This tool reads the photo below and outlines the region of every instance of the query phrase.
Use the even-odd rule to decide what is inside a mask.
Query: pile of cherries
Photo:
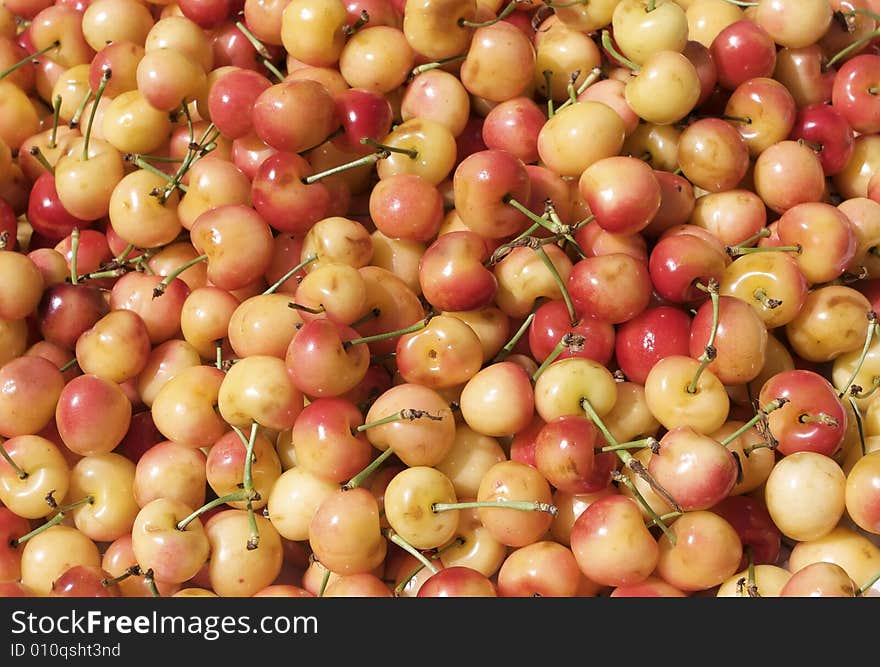
[[[140,0],[0,0],[0,596],[867,596],[880,592],[880,142],[880,0]]]

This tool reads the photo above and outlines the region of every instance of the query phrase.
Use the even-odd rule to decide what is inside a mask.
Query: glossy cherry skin
[[[754,564],[776,564],[780,554],[782,533],[775,525],[763,501],[746,495],[728,496],[713,507],[712,511],[728,521],[737,532],[744,547],[750,547]],[[748,557],[744,555],[740,570],[748,565]]]
[[[647,309],[618,327],[615,342],[615,354],[617,362],[626,377],[635,382],[643,384],[650,370],[656,362],[665,357],[673,355],[688,355],[689,346],[691,319],[687,312],[680,308],[666,305],[658,305]]]
[[[830,456],[837,452],[842,445],[847,425],[847,416],[836,390],[824,377],[811,370],[797,369],[776,374],[763,385],[759,394],[759,403],[763,406],[778,398],[789,399],[782,407],[768,414],[769,431],[779,442],[777,450],[784,455],[802,451],[810,451]],[[823,415],[829,418],[823,421],[815,419]]]
[[[790,134],[791,139],[802,139],[818,148],[817,153],[826,176],[832,176],[842,171],[849,161],[854,151],[855,134],[852,127],[839,109],[832,105],[817,103],[799,109],[795,122]]]

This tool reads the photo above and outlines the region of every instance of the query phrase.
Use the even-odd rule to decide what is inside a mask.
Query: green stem
[[[442,420],[442,416],[432,414],[424,410],[406,408],[378,420],[361,425],[351,430],[354,434],[359,433],[372,428],[398,421],[412,421],[421,418],[427,418],[431,420],[438,421]]]
[[[410,581],[422,571],[426,567],[420,563],[405,577],[397,585],[394,590],[394,596],[399,597]],[[430,560],[434,561],[440,558],[445,551],[461,546],[464,542],[463,538],[457,537],[448,544],[438,549],[430,556]]]
[[[330,176],[352,169],[371,164],[388,157],[388,153],[384,152],[376,152],[343,164],[309,176],[301,178],[301,182],[306,185],[310,185]]]
[[[693,378],[686,389],[689,394],[697,394],[699,380],[705,370],[717,356],[717,351],[714,344],[716,337],[719,321],[719,285],[714,279],[710,279],[708,287],[704,287],[701,285],[696,285],[701,289],[708,292],[711,300],[712,308],[712,323],[709,338],[703,352],[698,360],[700,364]]]
[[[331,572],[328,568],[324,567],[324,571],[320,588],[317,594],[317,597],[323,597],[330,578]]]
[[[613,436],[590,402],[588,398],[581,397],[581,406],[587,415],[600,430],[608,444],[616,449],[612,449],[624,465],[640,477],[677,512],[683,512],[682,508],[669,492],[664,488],[650,475],[645,467],[626,449],[621,449],[619,441]],[[643,505],[649,513],[654,512],[642,497]]]
[[[219,370],[223,370],[223,339],[219,339],[216,344],[216,350],[215,367]]]
[[[153,298],[157,298],[161,296],[172,281],[188,269],[201,262],[208,260],[208,254],[203,254],[185,263],[163,278],[163,280],[153,289]]]
[[[11,545],[16,547],[23,544],[32,538],[54,526],[60,523],[65,519],[65,515],[62,513],[58,513],[45,523],[22,536],[10,542]]]
[[[612,42],[610,33],[607,29],[603,29],[601,33],[601,43],[608,53],[622,64],[631,70],[637,73],[641,67],[631,60],[622,55]]]
[[[144,574],[144,579],[150,591],[152,596],[156,598],[161,597],[154,579],[154,574],[152,569],[148,569]]]
[[[492,363],[501,362],[509,356],[521,338],[528,330],[535,316],[536,305],[529,314],[514,335],[502,348],[493,359]]]
[[[862,585],[856,593],[856,596],[859,597],[863,596],[868,590],[872,588],[875,583],[880,579],[880,570],[875,575],[870,578],[864,585]]]
[[[651,437],[604,446],[597,451],[603,452],[616,451],[621,450],[640,449],[647,447],[654,446],[657,442],[656,438]]]
[[[28,478],[29,474],[16,464],[4,447],[0,443],[0,454],[4,458],[11,468],[15,471],[18,476],[20,480],[24,480]]]
[[[551,274],[560,291],[568,312],[571,324],[574,325],[577,321],[577,319],[573,303],[565,283],[562,279],[557,268],[545,251],[542,245],[539,245],[536,251],[539,257],[547,269]]]
[[[60,41],[56,40],[50,45],[27,56],[23,59],[6,69],[0,72],[0,80],[22,67],[32,62],[49,51],[58,48],[60,45]]]
[[[77,359],[74,357],[58,369],[62,374],[68,370],[78,363]]]
[[[206,512],[227,503],[236,502],[247,500],[247,494],[242,490],[218,497],[208,502],[193,512],[177,524],[177,529],[181,531],[185,530],[188,525],[194,520]]]
[[[175,177],[159,169],[140,156],[135,154],[126,154],[124,157],[125,160],[133,164],[139,168],[149,172],[167,181],[169,184],[174,183]],[[181,183],[177,186],[184,192],[188,190],[187,186]]]
[[[579,97],[586,89],[600,79],[602,71],[597,67],[591,70],[589,74],[576,90],[575,98]],[[573,103],[571,99],[567,100],[556,109],[556,113],[557,113]]]
[[[80,237],[80,231],[78,227],[74,227],[71,233],[71,249],[70,272],[70,280],[71,284],[76,285],[78,282],[78,273],[77,268]]]
[[[789,398],[781,397],[772,401],[759,410],[757,414],[721,441],[721,444],[726,447],[730,445],[735,440],[765,418],[768,413],[780,408],[784,405],[789,402]]]
[[[495,501],[474,501],[450,503],[433,503],[431,507],[432,512],[437,513],[448,511],[458,510],[488,508],[493,508],[508,509],[520,511],[535,511],[544,512],[556,516],[558,512],[557,506],[552,504],[538,501],[513,501],[497,500]]]
[[[481,22],[477,22],[469,21],[463,18],[458,19],[458,25],[462,27],[474,28],[487,27],[499,22],[506,18],[515,11],[521,0],[511,0],[505,8],[494,18]]]
[[[875,38],[880,35],[880,30],[876,30],[848,45],[823,64],[823,71],[827,71],[833,67],[836,63],[850,54],[857,51],[870,42]]]
[[[394,450],[389,446],[367,466],[360,472],[343,485],[342,489],[349,490],[358,487],[389,458],[394,454]]]
[[[771,232],[769,228],[765,227],[758,232],[750,237],[735,245],[728,248],[728,254],[731,248],[738,248],[749,247],[758,241],[763,238],[767,238],[771,236]]]
[[[667,537],[672,545],[675,546],[677,541],[676,536],[647,501],[638,489],[634,482],[624,474],[616,471],[612,475],[613,479],[626,486],[651,519],[653,524],[658,526]],[[681,512],[675,510],[674,514],[678,516]]]
[[[249,525],[249,537],[246,544],[246,550],[250,551],[258,548],[260,539],[259,529],[256,520],[252,498],[248,498],[246,508]]]
[[[779,299],[771,298],[763,288],[757,288],[753,293],[753,297],[757,300],[766,308],[771,310],[777,308],[782,305],[783,302]]]
[[[119,583],[133,576],[138,576],[142,574],[141,570],[139,565],[135,565],[128,568],[120,575],[115,577],[102,579],[102,586],[108,587]]]
[[[856,377],[860,371],[869,351],[872,342],[878,327],[877,320],[877,314],[872,310],[867,313],[868,325],[865,340],[861,354],[851,374],[843,388],[838,392],[838,397],[841,398],[848,393]]]
[[[799,245],[787,246],[769,246],[743,247],[733,246],[727,248],[728,253],[731,257],[735,257],[747,254],[751,254],[763,252],[792,252],[800,254],[803,247]]]
[[[53,122],[48,144],[49,148],[53,149],[57,147],[57,134],[60,118],[60,113],[62,101],[62,97],[60,94],[55,96],[53,103]]]
[[[361,137],[360,143],[371,147],[378,151],[383,152],[395,153],[408,156],[409,158],[414,160],[418,159],[419,155],[418,151],[414,149],[408,149],[382,144],[369,137]]]
[[[390,541],[403,549],[412,555],[434,574],[439,571],[437,567],[419,551],[412,546],[390,527],[382,531],[383,535]]]
[[[853,411],[859,437],[862,456],[867,455],[867,448],[865,440],[865,435],[863,421],[855,398],[850,395],[849,400],[850,404]]]
[[[75,110],[73,115],[68,125],[70,129],[76,128],[80,123],[81,117],[84,112],[86,106],[92,98],[93,94],[91,90],[89,89]]]
[[[418,331],[426,327],[431,319],[430,316],[408,327],[390,332],[382,333],[350,340],[343,343],[343,348],[348,348],[355,345],[366,344],[399,336]]]
[[[414,68],[411,72],[410,76],[415,77],[424,72],[439,68],[451,63],[462,61],[467,57],[466,53],[446,58],[433,62],[420,65]]]
[[[88,149],[92,130],[99,103],[108,82],[112,75],[112,70],[108,68],[103,71],[99,86],[95,94],[95,98],[91,110],[84,137],[83,144],[82,161],[88,161]]]
[[[553,349],[544,360],[531,377],[533,384],[539,378],[550,364],[551,364],[567,349],[578,351],[583,349],[585,342],[585,337],[581,335],[570,332],[563,335]]]
[[[27,151],[31,156],[51,174],[54,176],[54,168],[36,144]]]
[[[316,260],[317,260],[317,255],[311,255],[284,274],[281,278],[263,292],[264,295],[271,294],[278,290],[284,283],[298,272]]]
[[[264,66],[281,82],[285,79],[284,75],[275,66],[271,60],[271,55],[261,41],[254,36],[244,25],[241,21],[236,21],[234,25],[245,37],[251,44],[257,52]]]

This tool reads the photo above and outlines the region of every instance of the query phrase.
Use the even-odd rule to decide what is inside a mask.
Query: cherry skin
[[[786,398],[789,402],[767,415],[770,432],[779,443],[777,449],[786,455],[801,451],[811,451],[831,456],[841,447],[847,423],[846,413],[834,387],[822,376],[812,371],[798,369],[776,374],[762,386],[759,396],[760,405],[765,405],[774,399]]]
[[[825,175],[832,176],[842,171],[852,157],[855,137],[853,128],[839,109],[832,105],[816,103],[808,105],[799,109],[790,137],[794,139],[801,139],[818,147],[818,153]]]
[[[529,328],[528,337],[529,349],[535,361],[544,362],[566,335],[582,336],[584,340],[583,344],[566,345],[555,359],[563,359],[573,357],[581,357],[595,360],[602,364],[609,363],[614,353],[615,333],[614,326],[608,320],[585,316],[572,323],[566,304],[562,300],[556,299],[543,302],[535,311],[535,316]]]
[[[691,319],[687,312],[677,307],[662,305],[648,308],[638,315],[620,325],[615,339],[615,358],[625,376],[631,381],[644,384],[649,372],[656,362],[668,356],[688,354],[691,323]]]

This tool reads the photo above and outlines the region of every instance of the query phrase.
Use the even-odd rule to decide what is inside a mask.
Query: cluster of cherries
[[[880,567],[880,197],[880,0],[137,0],[0,0],[0,596],[861,596],[876,593]]]

